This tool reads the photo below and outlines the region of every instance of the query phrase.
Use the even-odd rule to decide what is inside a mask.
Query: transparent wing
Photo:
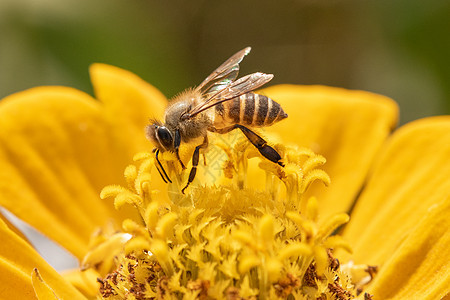
[[[240,51],[235,54],[226,61],[210,74],[195,90],[198,91],[207,98],[211,95],[223,89],[237,78],[239,71],[239,64],[248,53],[249,53],[252,48],[248,47]]]
[[[271,80],[275,76],[272,74],[267,74],[258,72],[243,77],[233,82],[229,85],[223,89],[219,91],[214,95],[213,94],[213,99],[221,100],[233,98],[252,91],[262,86]]]
[[[273,74],[267,74],[258,72],[243,77],[229,84],[224,88],[218,91],[200,105],[196,107],[190,112],[188,117],[192,117],[201,112],[218,104],[232,99],[239,96],[250,92],[262,86],[268,82],[273,78]]]

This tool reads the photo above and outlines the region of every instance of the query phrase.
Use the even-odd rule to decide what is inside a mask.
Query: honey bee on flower
[[[239,64],[245,56],[250,52],[251,48],[247,47],[233,55],[215,70],[195,89],[188,89],[173,99],[165,112],[165,123],[156,121],[146,127],[146,137],[157,146],[154,150],[158,171],[165,182],[172,182],[158,158],[159,152],[170,151],[175,152],[177,158],[183,169],[186,169],[179,155],[179,148],[182,142],[188,143],[197,138],[203,137],[203,142],[195,148],[192,159],[192,166],[186,186],[182,189],[182,193],[195,178],[199,159],[200,149],[207,148],[208,144],[207,132],[215,132],[221,134],[225,134],[235,129],[240,129],[247,138],[259,151],[267,159],[284,167],[280,154],[261,137],[249,128],[269,126],[286,118],[287,115],[278,103],[268,97],[251,92],[272,80],[273,75],[259,72],[248,75],[236,80],[239,70]]]

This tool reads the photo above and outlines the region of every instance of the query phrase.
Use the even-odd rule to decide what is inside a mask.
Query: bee
[[[156,121],[146,127],[146,137],[156,146],[154,150],[158,171],[165,183],[172,182],[163,167],[158,157],[160,152],[169,151],[174,152],[182,168],[187,169],[179,157],[179,148],[182,143],[188,143],[197,138],[203,137],[203,142],[195,148],[192,158],[192,165],[186,186],[182,190],[182,194],[194,179],[199,161],[200,149],[205,149],[208,145],[208,132],[215,132],[221,134],[225,134],[235,129],[240,129],[247,138],[259,151],[267,159],[284,167],[279,154],[275,149],[268,145],[265,140],[249,128],[269,126],[288,117],[279,104],[270,98],[251,92],[264,85],[272,79],[274,75],[258,72],[236,79],[239,71],[239,64],[252,48],[248,47],[233,55],[209,75],[198,87],[187,89],[168,103],[170,103],[165,112],[164,123]]]

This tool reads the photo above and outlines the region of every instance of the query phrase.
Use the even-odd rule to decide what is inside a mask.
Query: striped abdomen
[[[269,126],[287,117],[287,115],[278,103],[271,99],[265,96],[252,93],[248,93],[219,104],[215,106],[215,118],[214,122],[217,127],[234,124],[238,124],[255,127]]]

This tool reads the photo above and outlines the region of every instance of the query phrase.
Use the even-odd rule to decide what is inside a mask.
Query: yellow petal
[[[114,133],[116,136],[117,140],[121,141],[125,151],[129,152],[133,155],[138,152],[145,151],[151,149],[151,144],[145,139],[144,128],[149,122],[149,118],[153,118],[162,119],[164,110],[167,105],[167,100],[164,95],[155,88],[131,72],[113,66],[102,64],[93,64],[90,69],[91,79],[93,84],[96,97],[104,103],[107,117],[113,126]]]
[[[382,265],[411,233],[411,231],[433,205],[447,198],[450,193],[450,116],[445,117],[436,117],[419,120],[406,125],[399,129],[391,138],[381,153],[372,171],[367,184],[351,216],[350,222],[344,232],[344,236],[352,246],[354,253],[352,257],[356,264],[369,264]]]
[[[102,116],[100,104],[86,94],[70,88],[60,87],[40,87],[12,95],[0,101],[0,165],[0,204],[25,221],[59,243],[79,258],[85,254],[85,247],[91,233],[96,226],[102,225],[113,216],[118,216],[110,202],[100,200],[98,194],[107,183],[114,182],[123,183],[122,174],[124,166],[116,163],[116,157],[123,157],[121,153],[115,150],[114,144],[109,135],[109,127]]]
[[[96,97],[104,103],[105,116],[111,125],[111,134],[114,138],[116,144],[125,155],[119,162],[125,168],[130,162],[129,157],[139,152],[146,152],[152,149],[153,145],[145,138],[145,126],[149,124],[149,118],[155,118],[161,120],[168,102],[165,96],[158,90],[131,72],[112,66],[104,64],[93,64],[90,69],[91,80],[93,84]],[[156,169],[152,169],[152,175],[154,188],[166,191],[167,187],[159,175]]]
[[[266,130],[280,135],[282,143],[290,143],[311,148],[328,160],[323,169],[331,176],[331,185],[325,189],[323,185],[313,184],[307,194],[316,196],[320,204],[320,214],[325,217],[334,213],[346,211],[350,208],[362,185],[372,162],[381,145],[397,122],[397,105],[390,99],[383,96],[362,91],[354,91],[337,88],[321,86],[309,86],[279,85],[265,89],[259,92],[268,96],[280,103],[289,117]]]
[[[60,276],[53,268],[49,266],[29,244],[23,240],[11,230],[7,226],[3,221],[0,221],[0,288],[2,299],[31,299],[35,298],[32,284],[32,273],[35,268],[39,269],[48,286],[51,288],[60,299],[84,299],[84,297],[71,285]],[[44,293],[46,288],[41,286],[37,289],[44,289]]]
[[[450,294],[450,198],[446,198],[443,202],[432,207],[426,212],[424,212],[424,218],[411,232],[408,237],[401,246],[385,264],[380,273],[376,275],[375,280],[368,291],[375,296],[376,299],[441,299],[446,295]]]
[[[0,220],[4,222],[8,227],[10,229],[21,238],[28,243],[31,244],[31,243],[25,235],[15,226],[1,213],[0,214]]]
[[[30,275],[25,273],[17,267],[15,266],[14,262],[8,261],[3,260],[5,259],[0,259],[0,285],[1,297],[4,299],[36,299],[36,298],[30,279]]]
[[[55,293],[53,289],[43,280],[38,270],[35,268],[32,273],[31,277],[32,279],[32,283],[35,293],[39,300],[58,300],[58,298]]]

